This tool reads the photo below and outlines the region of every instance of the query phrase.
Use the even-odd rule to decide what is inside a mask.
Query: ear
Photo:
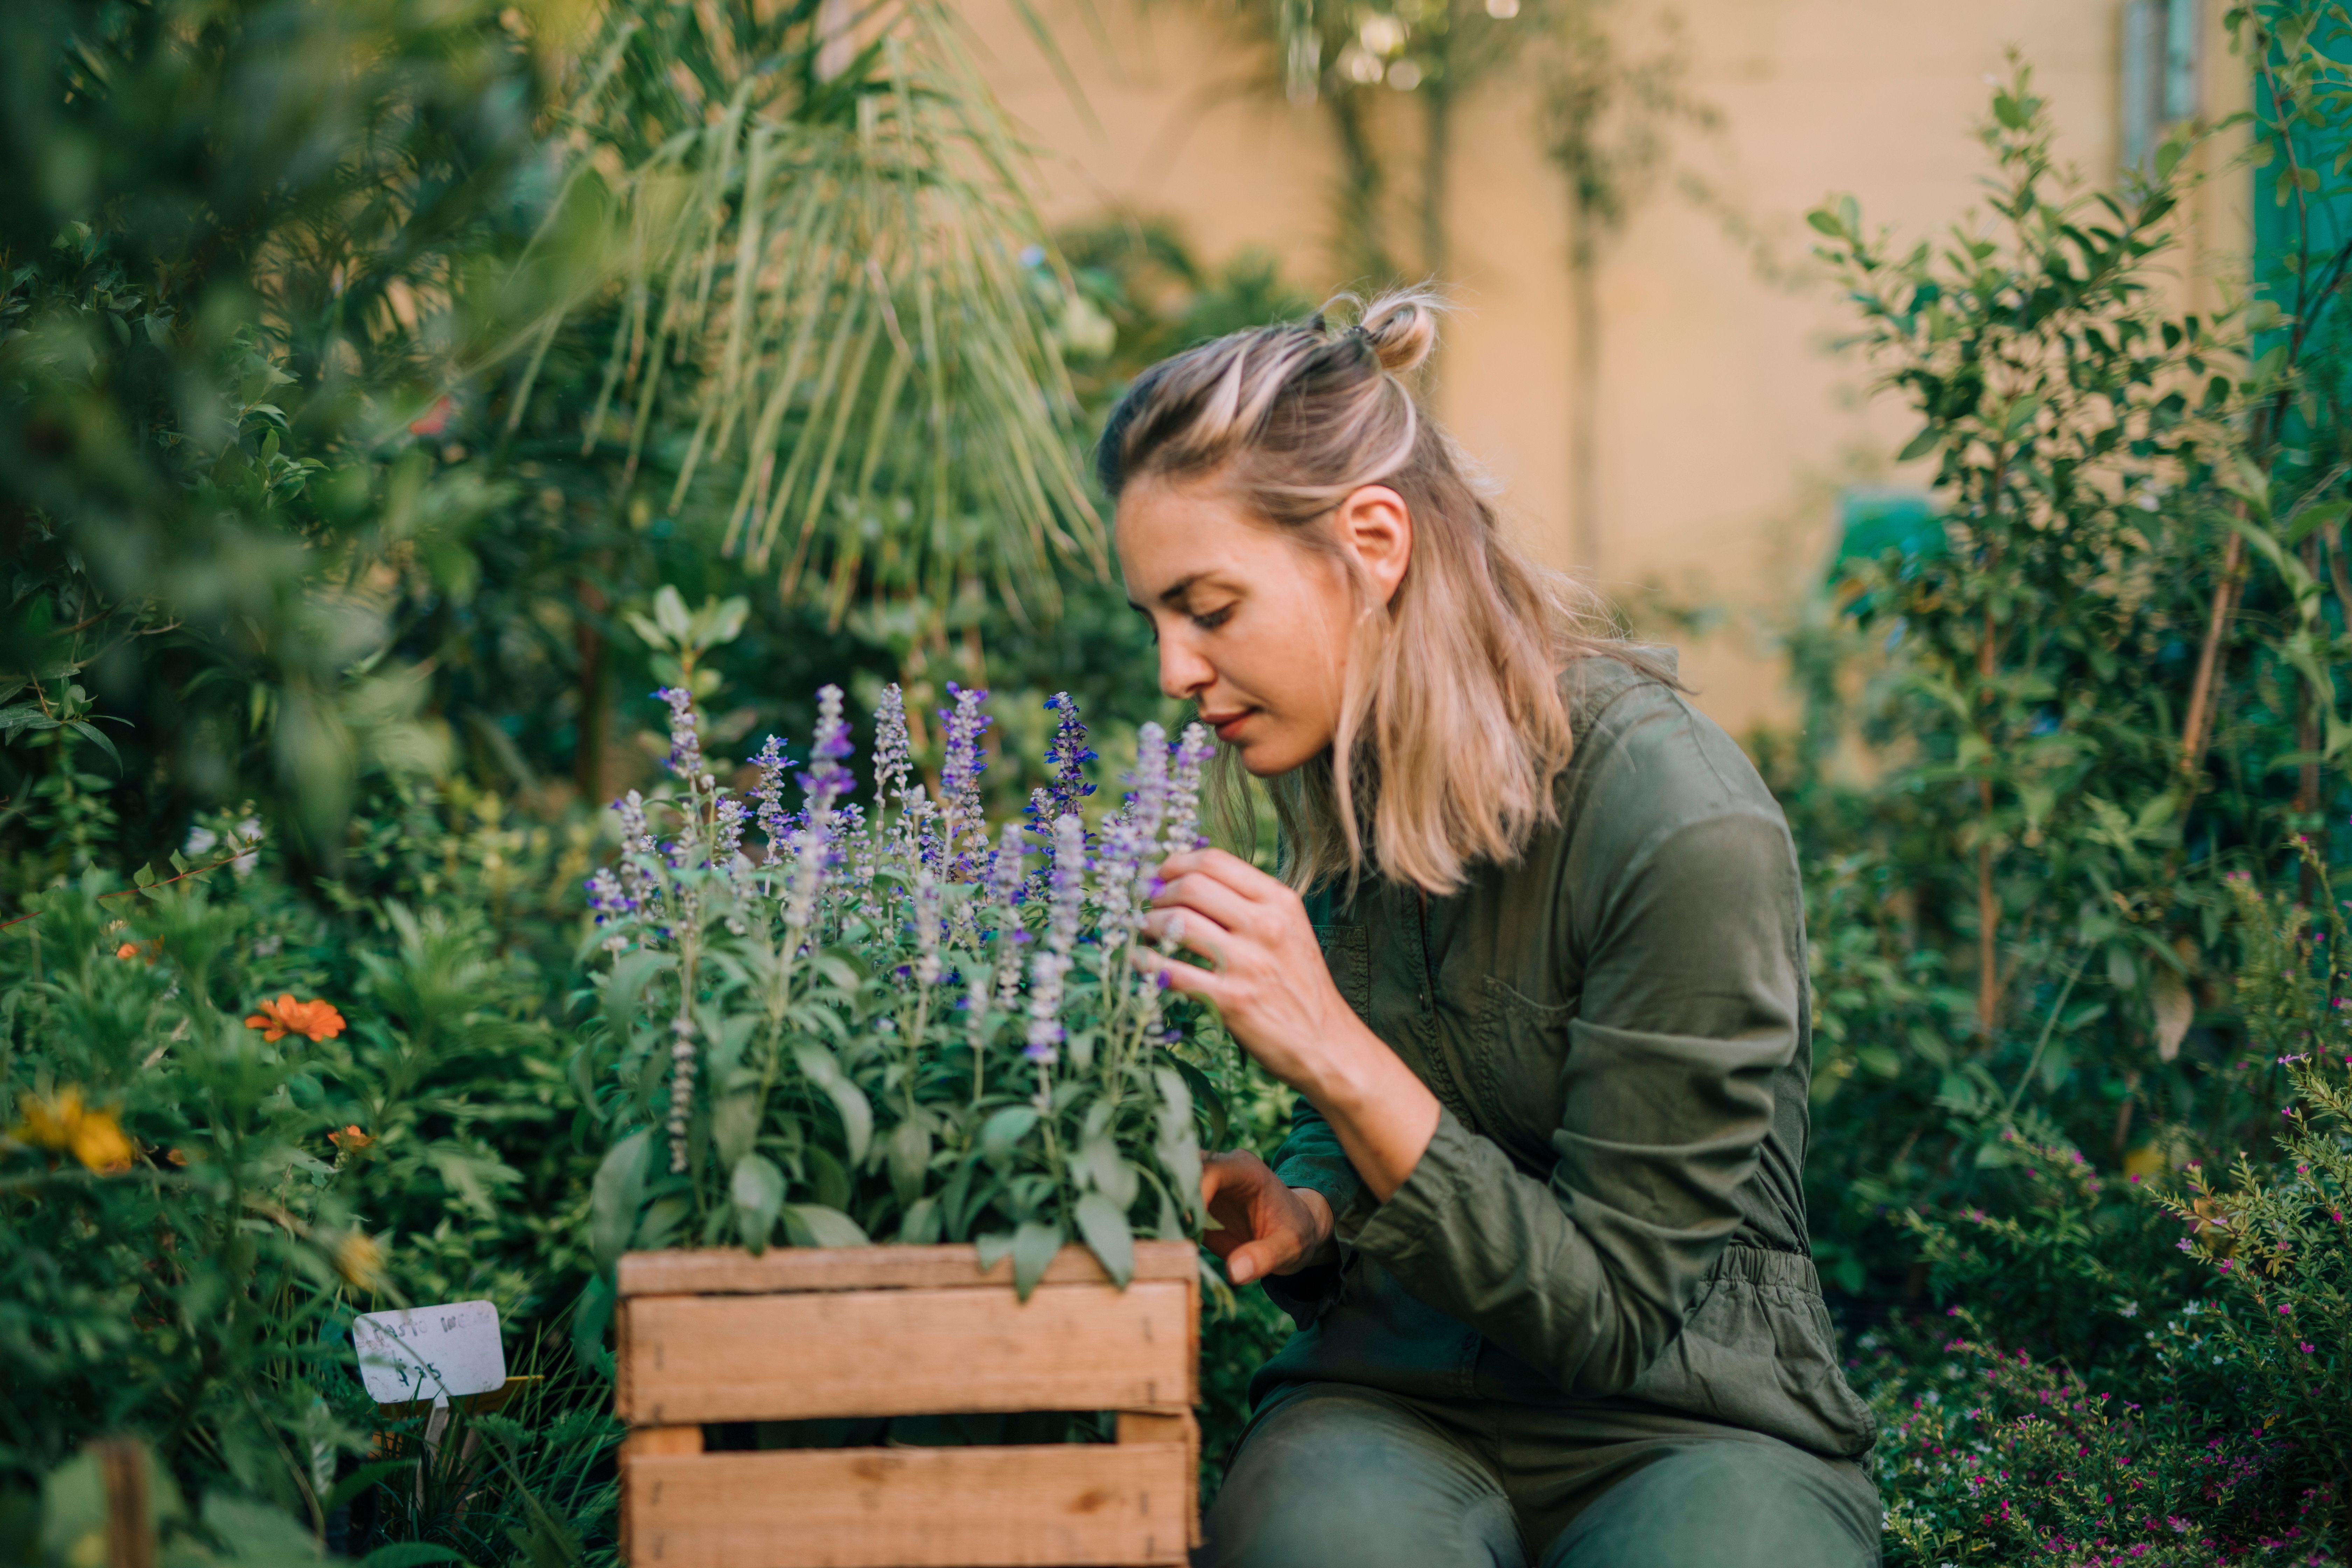
[[[1334,515],[1334,528],[1339,541],[1355,554],[1378,601],[1384,605],[1391,602],[1410,563],[1413,541],[1412,518],[1401,494],[1383,485],[1368,485],[1356,489],[1339,505]]]

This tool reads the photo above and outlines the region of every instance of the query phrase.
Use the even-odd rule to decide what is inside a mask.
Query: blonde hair
[[[1332,750],[1269,784],[1283,836],[1285,879],[1303,890],[1343,875],[1352,887],[1369,858],[1381,875],[1441,895],[1459,889],[1474,863],[1516,861],[1536,829],[1558,819],[1554,785],[1575,745],[1559,676],[1577,658],[1614,657],[1671,683],[1672,674],[1642,650],[1602,630],[1597,598],[1564,575],[1537,567],[1505,540],[1475,465],[1418,405],[1399,377],[1420,364],[1434,346],[1440,300],[1426,289],[1387,292],[1360,306],[1353,324],[1335,328],[1333,311],[1360,303],[1342,294],[1312,321],[1231,333],[1158,363],[1139,378],[1112,414],[1096,455],[1099,479],[1112,500],[1139,480],[1221,485],[1255,515],[1343,564],[1360,592]],[[1349,494],[1373,483],[1395,489],[1413,520],[1411,563],[1391,601],[1381,606],[1327,521]],[[1234,754],[1222,747],[1216,776],[1229,807],[1246,785]]]

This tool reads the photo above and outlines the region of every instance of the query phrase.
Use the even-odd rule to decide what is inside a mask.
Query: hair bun
[[[1372,347],[1383,370],[1392,374],[1403,374],[1424,363],[1437,344],[1437,314],[1447,306],[1435,289],[1423,287],[1391,290],[1379,295],[1364,307],[1357,324]]]

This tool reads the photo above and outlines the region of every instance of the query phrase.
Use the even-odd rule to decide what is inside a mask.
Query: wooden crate
[[[971,1246],[698,1251],[630,1253],[618,1265],[617,1415],[632,1428],[622,1451],[622,1557],[634,1568],[1083,1568],[1182,1564],[1197,1541],[1197,1253],[1190,1242],[1139,1243],[1135,1278],[1122,1292],[1083,1247],[1065,1247],[1025,1303],[1015,1298],[1008,1259],[983,1275]],[[702,1423],[1023,1411],[1118,1411],[1116,1444],[704,1452]]]

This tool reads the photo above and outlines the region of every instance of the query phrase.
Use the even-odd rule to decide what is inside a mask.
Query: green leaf
[[[938,1200],[926,1196],[915,1201],[906,1211],[898,1240],[902,1245],[932,1245],[939,1241],[942,1225],[942,1215]]]
[[[1016,1229],[1012,1248],[1016,1295],[1025,1301],[1066,1241],[1061,1226],[1032,1221],[1021,1224]]]
[[[724,1096],[711,1111],[711,1139],[720,1165],[733,1170],[753,1149],[760,1120],[760,1099],[754,1091],[743,1090]]]
[[[848,1163],[853,1168],[863,1162],[872,1137],[872,1110],[863,1092],[847,1078],[831,1051],[813,1044],[795,1048],[794,1058],[802,1072],[831,1099],[844,1125]]]
[[[1820,233],[1833,238],[1846,238],[1846,229],[1837,216],[1828,207],[1811,209],[1805,215],[1807,223]]]
[[[1124,1211],[1133,1201],[1140,1182],[1134,1169],[1121,1154],[1115,1143],[1106,1135],[1087,1140],[1079,1152],[1078,1163],[1097,1190]]]
[[[1163,1100],[1159,1115],[1157,1152],[1187,1215],[1196,1221],[1201,1217],[1201,1156],[1192,1122],[1191,1096],[1182,1077],[1167,1066],[1154,1068],[1153,1077]]]
[[[852,1186],[850,1176],[838,1159],[828,1150],[821,1146],[810,1146],[804,1152],[803,1157],[808,1169],[808,1182],[816,1203],[824,1206],[845,1208],[851,1199]]]
[[[2352,501],[2337,500],[2307,506],[2293,515],[2287,525],[2287,538],[2290,545],[2297,545],[2319,530],[2332,527],[2342,520],[2352,508]]]
[[[1191,1063],[1171,1054],[1162,1058],[1178,1071],[1194,1098],[1207,1112],[1209,1120],[1209,1142],[1213,1149],[1228,1148],[1229,1115],[1219,1093],[1205,1073]]]
[[[573,1310],[570,1330],[574,1355],[583,1365],[611,1373],[611,1358],[604,1344],[605,1331],[610,1323],[616,1300],[615,1285],[610,1274],[601,1271],[593,1274]]]
[[[1076,1206],[1076,1216],[1082,1237],[1117,1285],[1123,1289],[1132,1278],[1134,1268],[1134,1238],[1122,1208],[1098,1191],[1083,1195]]]
[[[974,1237],[980,1268],[984,1273],[1011,1253],[1016,1238],[1013,1232],[992,1232]]]
[[[134,887],[144,889],[153,884],[157,880],[156,874],[151,866],[142,865],[133,871],[132,878]]]
[[[600,1273],[613,1269],[635,1227],[644,1195],[651,1129],[636,1131],[614,1146],[601,1163],[592,1184],[590,1235],[592,1252]]]
[[[1935,450],[1941,441],[1941,433],[1937,426],[1931,424],[1925,427],[1906,445],[1897,455],[1897,462],[1907,462],[1925,456]]]
[[[991,1115],[983,1125],[981,1135],[981,1150],[992,1164],[1002,1170],[1012,1163],[1018,1144],[1036,1122],[1039,1114],[1032,1106],[1022,1105],[1005,1108]]]
[[[863,1247],[871,1245],[870,1239],[850,1216],[837,1209],[819,1205],[795,1204],[783,1206],[782,1216],[792,1245],[798,1247]]]
[[[624,611],[623,618],[636,636],[651,648],[658,650],[667,647],[669,639],[662,628],[635,611]]]
[[[21,730],[41,731],[58,727],[58,721],[43,713],[38,705],[34,703],[22,703],[0,709],[0,742]]]
[[[756,1256],[765,1250],[782,1205],[785,1178],[772,1162],[755,1152],[742,1156],[733,1166],[730,1191],[743,1244]]]
[[[644,989],[655,974],[676,967],[676,955],[640,948],[619,957],[605,985],[606,1014],[625,1035],[636,1019]]]
[[[922,1194],[932,1150],[932,1139],[929,1131],[919,1121],[910,1120],[897,1125],[887,1140],[887,1159],[889,1178],[896,1196],[902,1205],[910,1205]]]
[[[70,721],[66,727],[98,745],[114,763],[120,776],[123,770],[121,757],[113,742],[93,725],[82,721]]]
[[[659,628],[672,642],[683,644],[692,629],[691,618],[677,588],[669,584],[664,584],[656,592],[653,602],[654,617]]]

